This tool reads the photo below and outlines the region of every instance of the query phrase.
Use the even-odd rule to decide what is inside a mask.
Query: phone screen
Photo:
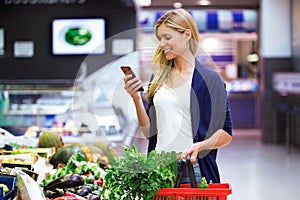
[[[125,75],[132,74],[133,77],[136,77],[130,66],[121,66],[121,68],[123,72]]]
[[[131,74],[133,79],[134,78],[136,77],[136,76],[134,72],[133,71],[130,66],[122,66],[120,67],[124,74],[126,75]],[[144,91],[143,87],[141,87],[137,90],[140,91]]]

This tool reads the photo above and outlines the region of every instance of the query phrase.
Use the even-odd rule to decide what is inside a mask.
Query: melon
[[[39,138],[38,145],[39,148],[50,148],[55,147],[56,150],[60,148],[64,145],[60,134],[56,132],[50,131],[43,131]]]
[[[87,159],[85,152],[78,146],[68,145],[61,148],[56,152],[55,151],[54,155],[50,158],[49,163],[53,165],[54,168],[57,168],[59,164],[67,164],[67,163],[72,156],[75,152],[79,152],[80,153]]]

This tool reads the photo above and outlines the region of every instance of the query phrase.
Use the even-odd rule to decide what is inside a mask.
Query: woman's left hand
[[[190,156],[191,162],[192,163],[194,163],[197,158],[198,154],[200,151],[216,149],[227,145],[231,142],[232,138],[232,136],[225,131],[221,129],[218,129],[213,135],[206,139],[200,142],[197,142],[193,144],[189,147],[187,149],[182,155],[183,158],[189,156]]]
[[[201,143],[199,142],[192,144],[182,155],[183,158],[185,158],[189,156],[190,158],[191,163],[194,164],[198,156],[198,154],[201,148]]]

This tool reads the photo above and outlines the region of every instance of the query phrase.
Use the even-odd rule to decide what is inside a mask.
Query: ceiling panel
[[[203,6],[199,5],[199,0],[151,0],[151,6],[147,7],[142,7],[145,9],[153,9],[160,8],[169,9],[174,8],[173,5],[176,1],[182,3],[183,7],[184,8],[197,8],[201,9],[214,8],[234,9],[238,8],[247,9],[258,9],[259,7],[259,1],[261,0],[210,0],[211,4],[207,6]]]

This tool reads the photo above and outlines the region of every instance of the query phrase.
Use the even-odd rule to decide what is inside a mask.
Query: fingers
[[[142,81],[135,77],[134,79],[132,76],[133,75],[126,75],[126,77],[125,75],[123,79],[124,81],[124,88],[131,96],[138,91],[138,90],[142,85]]]
[[[197,154],[194,152],[195,153],[187,154],[189,153],[182,154],[182,158],[180,159],[185,159],[189,157],[190,159],[191,164],[194,164],[197,158]]]
[[[199,148],[199,144],[198,146],[196,142],[195,144],[193,144],[182,154],[182,158],[185,158],[190,157],[190,160],[192,164],[194,164],[198,156],[198,154],[200,149]]]
[[[194,153],[196,152],[192,153],[191,157],[190,155],[190,160],[192,164],[194,164],[197,158],[198,153]]]
[[[182,159],[185,159],[190,155],[186,152],[184,152],[182,155]]]
[[[187,158],[189,155],[189,158],[194,150],[194,144],[192,144],[187,148],[186,149],[182,154],[182,157],[185,158]]]

